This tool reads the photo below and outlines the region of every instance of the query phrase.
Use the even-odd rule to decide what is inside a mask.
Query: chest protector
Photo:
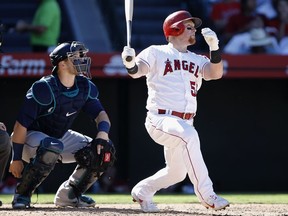
[[[84,77],[80,76],[76,76],[75,82],[74,86],[70,89],[65,89],[57,78],[51,75],[51,76],[44,77],[38,81],[33,84],[32,88],[32,92],[34,100],[40,105],[37,119],[33,123],[28,129],[40,131],[52,137],[61,138],[67,131],[71,126],[74,120],[78,115],[80,111],[86,102],[88,98],[90,91],[90,84],[88,79]]]

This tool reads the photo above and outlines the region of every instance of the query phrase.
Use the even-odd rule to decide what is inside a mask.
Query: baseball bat
[[[125,0],[125,14],[126,22],[127,38],[127,45],[130,49],[131,45],[131,41],[132,27],[133,8],[133,0]],[[132,56],[127,56],[126,59],[126,61],[130,62],[132,60]]]

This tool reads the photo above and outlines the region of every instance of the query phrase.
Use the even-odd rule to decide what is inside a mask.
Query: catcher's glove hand
[[[97,138],[99,139],[94,139],[85,147],[76,152],[74,156],[77,163],[81,166],[86,168],[90,168],[94,171],[99,172],[103,172],[113,165],[116,159],[116,151],[114,146],[111,140],[108,141],[103,139]],[[103,147],[100,154],[97,154],[97,145],[101,145]]]

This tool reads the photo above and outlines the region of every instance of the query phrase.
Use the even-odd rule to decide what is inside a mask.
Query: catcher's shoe
[[[158,212],[159,212],[159,210],[154,202],[150,200],[148,201],[139,199],[136,194],[132,192],[132,195],[131,193],[134,202],[138,202],[140,205],[142,211],[145,212],[152,212],[150,213],[155,212],[153,213]]]
[[[83,195],[82,195],[77,198],[66,200],[60,199],[56,199],[55,201],[55,205],[61,207],[95,207],[96,202],[90,197]]]
[[[15,194],[12,202],[12,208],[15,209],[25,209],[30,208],[31,198],[30,196],[26,196],[18,194]]]
[[[205,208],[210,208],[215,210],[219,210],[224,209],[227,207],[229,207],[229,202],[225,199],[221,197],[216,195],[216,194],[209,196],[206,200],[201,202],[203,206],[207,207]]]

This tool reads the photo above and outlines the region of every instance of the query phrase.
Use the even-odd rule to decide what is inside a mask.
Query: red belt
[[[175,111],[171,111],[171,113],[170,114],[178,117],[182,119],[188,120],[194,117],[194,113],[183,113]],[[170,113],[165,111],[167,110],[160,109],[158,109],[158,114],[168,114]]]

